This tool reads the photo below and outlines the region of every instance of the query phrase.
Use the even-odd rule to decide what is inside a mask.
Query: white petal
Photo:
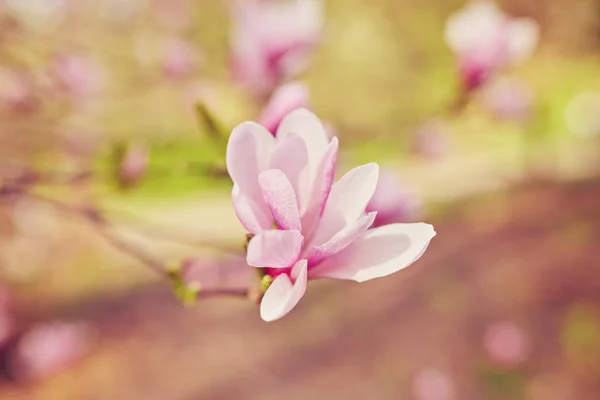
[[[307,257],[311,266],[318,264],[323,260],[336,254],[342,251],[350,245],[366,231],[373,223],[378,212],[372,212],[360,218],[335,234],[330,240],[323,244],[310,249]]]
[[[361,282],[380,277],[386,276],[407,267],[419,258],[425,251],[431,239],[436,235],[432,226],[424,223],[414,223],[412,224],[392,224],[369,230],[361,237],[353,242],[349,247],[337,254],[328,258],[322,263],[311,270],[311,277],[324,277],[353,280]]]
[[[296,278],[293,284],[287,274],[282,274],[276,277],[267,290],[261,302],[260,309],[260,314],[262,319],[267,322],[273,321],[279,319],[287,314],[295,307],[306,291],[307,281],[307,260],[299,260],[292,269],[292,276]]]

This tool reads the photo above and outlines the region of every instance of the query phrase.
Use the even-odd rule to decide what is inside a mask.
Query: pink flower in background
[[[455,389],[454,384],[449,376],[444,372],[434,369],[426,369],[417,375],[413,383],[413,391],[416,399],[421,400],[451,400],[455,398]]]
[[[33,110],[37,105],[38,103],[33,94],[32,85],[28,76],[22,72],[6,68],[2,68],[0,71],[0,104],[4,107],[12,111],[21,112],[25,112]]]
[[[248,245],[247,260],[248,265],[261,268],[273,279],[262,299],[260,313],[263,320],[272,321],[283,317],[297,304],[305,292],[308,279],[327,277],[361,282],[391,274],[408,266],[421,256],[435,234],[432,226],[424,223],[391,224],[369,230],[376,217],[376,212],[365,213],[366,208],[377,186],[378,165],[371,163],[352,169],[337,182],[333,183],[338,149],[338,138],[329,139],[321,121],[307,109],[297,109],[286,116],[280,124],[275,137],[265,128],[253,122],[242,123],[233,130],[228,143],[226,160],[228,171],[234,183],[232,194],[234,208],[241,223],[253,236]]]
[[[55,58],[50,67],[50,74],[54,81],[57,88],[73,98],[77,101],[84,101],[97,94],[102,90],[105,83],[105,72],[100,64],[93,59],[83,55],[74,53],[62,53]]]
[[[492,325],[485,331],[483,342],[484,349],[490,358],[496,363],[508,366],[513,366],[522,363],[526,358],[528,354],[528,345],[526,336],[523,330],[512,322],[500,322]]]
[[[379,174],[379,178],[376,189],[366,208],[366,212],[378,212],[372,226],[375,227],[395,223],[412,221],[417,216],[420,206],[420,201],[413,192],[404,187],[395,174],[389,170],[380,170]]]
[[[434,159],[440,158],[446,154],[450,146],[450,136],[451,138],[450,126],[444,121],[440,119],[432,119],[423,124],[421,127],[416,130],[412,139],[412,148],[413,152],[419,155]]]
[[[526,83],[514,78],[503,78],[492,82],[487,86],[483,95],[483,101],[486,107],[493,113],[495,117],[500,119],[524,122],[530,117],[533,105],[533,95]]]
[[[11,359],[10,366],[11,371],[18,379],[31,380],[41,379],[58,372],[84,356],[89,350],[95,336],[92,327],[85,323],[52,322],[35,326],[25,333],[18,343],[16,350]]]
[[[323,6],[321,0],[292,0],[284,2],[269,0],[260,2],[237,2],[233,13],[234,23],[231,41],[231,68],[234,77],[249,90],[258,95],[268,93],[280,82],[301,72],[306,66],[309,57],[322,36],[323,18]]]
[[[281,86],[276,89],[271,98],[263,110],[259,118],[258,122],[272,133],[275,134],[279,125],[284,117],[292,111],[298,108],[308,107],[309,98],[309,90],[307,86],[300,82],[291,82]]]
[[[172,78],[179,78],[187,76],[193,73],[198,63],[198,55],[196,49],[192,44],[177,38],[173,38],[166,41],[164,44],[162,60],[162,67],[166,76]]]
[[[149,158],[149,152],[146,146],[142,145],[132,145],[126,150],[120,168],[120,178],[125,185],[132,185],[139,181],[146,172]]]
[[[534,20],[527,18],[512,18],[502,12],[494,2],[487,0],[474,0],[462,10],[451,16],[447,21],[445,35],[447,44],[457,56],[462,80],[466,90],[473,90],[486,82],[491,75],[499,69],[511,64],[515,64],[524,60],[530,56],[536,48],[539,37],[539,27]]]

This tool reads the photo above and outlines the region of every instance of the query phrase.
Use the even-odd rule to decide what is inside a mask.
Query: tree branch
[[[106,220],[102,214],[95,209],[78,207],[68,204],[56,199],[27,191],[12,192],[10,188],[6,188],[5,194],[19,195],[26,196],[36,200],[50,204],[60,211],[66,214],[77,217],[88,223],[96,233],[110,244],[123,253],[128,255],[147,267],[160,277],[167,280],[171,280],[170,273],[168,266],[151,256],[141,249],[117,236],[111,230],[111,226],[110,222]],[[204,298],[222,296],[227,296],[249,298],[253,292],[247,288],[219,288],[203,289],[202,287],[198,293],[198,298]]]

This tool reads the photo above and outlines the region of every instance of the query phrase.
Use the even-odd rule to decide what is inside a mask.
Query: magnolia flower
[[[322,0],[292,0],[283,2],[269,1],[238,3],[234,11],[234,25],[231,40],[231,67],[234,77],[248,89],[258,95],[266,94],[281,81],[302,71],[305,67],[309,55],[321,37],[323,19]]]
[[[504,78],[492,82],[486,89],[484,93],[483,100],[486,107],[493,113],[495,117],[503,120],[520,121],[522,122],[527,120],[531,114],[533,103],[533,95],[529,87],[523,82],[514,78]]]
[[[377,212],[364,212],[377,186],[378,164],[371,163],[352,169],[337,182],[333,183],[338,149],[338,138],[329,140],[322,122],[307,109],[297,109],[286,116],[280,124],[275,137],[265,128],[253,122],[242,123],[233,130],[228,143],[226,159],[228,171],[234,183],[232,194],[234,209],[242,225],[253,235],[248,244],[246,262],[251,266],[259,268],[267,275],[263,281],[268,287],[261,302],[260,313],[263,320],[272,321],[283,317],[297,304],[305,292],[308,279],[327,277],[361,282],[391,274],[408,266],[420,257],[435,234],[432,226],[424,223],[393,224],[371,229]]]
[[[534,20],[527,18],[512,18],[504,14],[491,0],[475,0],[462,10],[451,16],[447,22],[445,36],[447,44],[458,57],[461,76],[464,85],[467,90],[475,89],[487,81],[490,75],[500,68],[523,61],[533,53],[537,44],[539,36],[539,27]]]
[[[149,158],[149,152],[146,146],[142,145],[133,145],[128,147],[123,156],[119,170],[120,174],[119,178],[122,184],[126,186],[131,186],[140,180],[146,172]]]
[[[273,94],[271,98],[263,110],[258,120],[259,123],[266,128],[273,134],[275,134],[279,125],[284,117],[293,110],[307,106],[309,101],[309,90],[307,86],[300,82],[292,82],[280,86]]]
[[[104,71],[100,65],[92,59],[79,54],[69,53],[62,53],[56,57],[50,67],[50,73],[57,87],[68,95],[79,101],[86,100],[100,91],[104,84]]]
[[[387,170],[380,170],[378,183],[375,191],[365,210],[369,212],[375,211],[377,214],[373,224],[374,227],[400,222],[406,222],[411,220],[417,215],[420,203],[415,194],[403,187],[394,173]]]

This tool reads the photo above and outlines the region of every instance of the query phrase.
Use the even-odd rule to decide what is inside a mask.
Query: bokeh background
[[[509,16],[534,18],[541,32],[534,56],[513,68],[502,70],[457,109],[454,105],[462,86],[454,55],[443,38],[447,19],[467,4],[456,0],[325,0],[322,36],[300,80],[310,88],[310,106],[341,140],[340,171],[374,160],[394,176],[413,204],[405,219],[432,222],[438,234],[421,260],[399,274],[362,284],[338,281],[313,282],[299,307],[279,322],[263,323],[253,302],[237,298],[209,298],[186,308],[170,286],[84,221],[46,198],[72,205],[94,204],[113,225],[115,234],[168,265],[188,264],[202,284],[221,286],[257,285],[241,254],[245,233],[234,215],[229,196],[231,184],[223,173],[225,136],[238,122],[258,119],[264,104],[231,77],[229,47],[233,21],[230,2],[212,0],[3,0],[0,4],[0,169],[3,185],[0,213],[0,334],[2,338],[0,399],[120,399],[173,400],[218,399],[315,399],[516,400],[592,400],[600,398],[600,3],[595,0],[506,0],[498,5]],[[207,124],[207,116],[218,123],[221,137]],[[8,190],[16,185],[43,198]]]

